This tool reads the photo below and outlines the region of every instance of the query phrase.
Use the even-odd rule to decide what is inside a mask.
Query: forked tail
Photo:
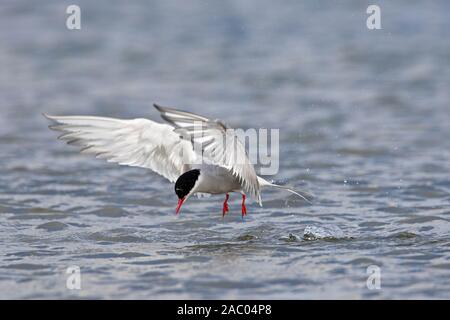
[[[311,204],[314,197],[313,195],[307,192],[303,191],[296,191],[287,186],[283,186],[268,182],[268,181],[258,176],[258,181],[261,187],[272,187],[285,190],[298,196],[307,202]]]

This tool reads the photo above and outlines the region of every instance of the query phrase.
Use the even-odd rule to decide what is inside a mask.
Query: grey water
[[[448,1],[380,1],[382,30],[369,30],[366,25],[368,1],[134,1],[76,1],[81,9],[81,30],[66,29],[66,7],[74,1],[1,1],[0,6],[0,299],[49,299],[53,298],[132,299],[240,299],[244,298],[305,299],[417,299],[450,299],[450,25]],[[312,205],[278,189],[263,192],[263,207],[248,203],[246,219],[241,219],[239,194],[231,194],[230,213],[222,219],[222,196],[188,200],[179,216],[175,216],[176,196],[171,183],[146,169],[117,166],[85,155],[57,140],[41,113],[61,115],[82,114],[128,118],[143,117],[159,120],[159,114],[151,107],[154,102],[218,118],[237,128],[280,128],[280,166],[278,174],[268,178],[315,194]],[[69,290],[67,284],[69,266],[80,267],[81,290]],[[380,288],[367,287],[368,266],[379,267]]]

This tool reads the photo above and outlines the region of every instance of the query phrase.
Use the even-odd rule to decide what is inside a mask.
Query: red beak
[[[186,198],[182,198],[178,200],[178,204],[176,210],[176,214],[178,214],[181,207],[185,199]]]

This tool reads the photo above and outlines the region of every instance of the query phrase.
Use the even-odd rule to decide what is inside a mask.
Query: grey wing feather
[[[227,126],[220,120],[214,120],[192,113],[171,108],[159,106],[155,104],[155,108],[161,113],[161,117],[177,128],[177,132],[181,134],[187,139],[191,140],[197,153],[201,152],[205,161],[228,169],[232,174],[238,178],[244,191],[255,199],[261,204],[260,189],[258,179],[253,165],[248,158],[245,148],[232,129]]]

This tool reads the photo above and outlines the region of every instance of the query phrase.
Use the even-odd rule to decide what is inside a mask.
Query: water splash
[[[343,231],[338,227],[333,225],[323,226],[318,226],[310,225],[304,228],[303,239],[306,240],[330,239],[339,239],[346,238],[346,237]]]

